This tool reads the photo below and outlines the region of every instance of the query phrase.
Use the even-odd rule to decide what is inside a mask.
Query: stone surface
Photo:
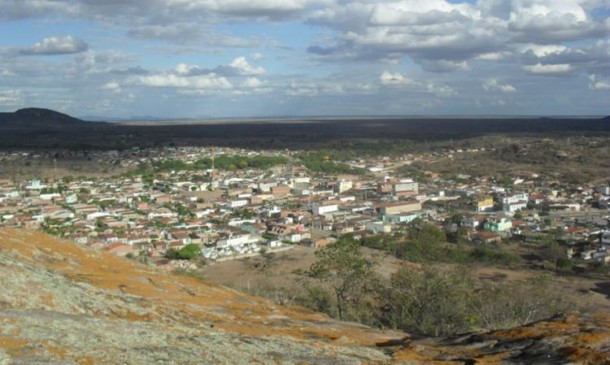
[[[565,314],[549,320],[510,330],[465,335],[447,339],[413,339],[403,333],[376,330],[357,324],[338,322],[323,315],[295,307],[280,307],[264,299],[248,296],[226,288],[211,285],[193,277],[168,274],[140,264],[53,238],[44,234],[13,230],[0,230],[0,364],[237,364],[357,364],[410,363],[582,363],[601,364],[610,362],[610,316],[606,314],[591,315]]]

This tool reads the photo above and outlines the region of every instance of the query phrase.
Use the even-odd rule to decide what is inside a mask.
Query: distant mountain
[[[41,108],[25,108],[12,113],[0,113],[0,128],[11,128],[30,129],[35,128],[37,129],[69,127],[87,127],[90,123],[53,110]]]

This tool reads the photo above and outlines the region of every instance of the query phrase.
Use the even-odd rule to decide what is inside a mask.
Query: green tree
[[[479,289],[472,303],[472,307],[476,315],[480,328],[491,330],[521,326],[531,322],[547,318],[557,313],[572,310],[572,303],[566,300],[563,294],[551,281],[551,275],[543,274],[531,277],[524,281],[510,285],[499,285],[488,284]]]
[[[445,233],[435,225],[430,223],[415,220],[408,229],[406,242],[401,242],[396,244],[394,253],[399,258],[417,262],[422,262],[443,261],[446,251],[441,244],[447,240]]]
[[[434,336],[441,336],[463,332],[469,330],[473,321],[469,303],[469,294],[473,286],[472,281],[465,270],[440,271],[427,267],[420,271],[413,270],[409,268],[402,268],[392,276],[389,287],[385,291],[383,298],[384,308],[378,313],[382,316],[381,322],[408,332]]]
[[[201,254],[201,248],[196,244],[189,244],[178,250],[174,249],[168,249],[165,255],[166,258],[173,260],[191,260],[197,257]]]
[[[567,271],[571,269],[572,267],[572,260],[567,257],[558,257],[555,262],[556,267],[556,271]]]
[[[340,239],[323,249],[316,251],[316,262],[312,264],[308,272],[309,276],[329,285],[333,292],[336,300],[336,308],[339,319],[344,320],[348,315],[352,320],[355,315],[350,315],[350,311],[357,310],[365,295],[373,286],[375,275],[373,268],[373,264],[361,253],[359,244],[352,236],[343,236]]]

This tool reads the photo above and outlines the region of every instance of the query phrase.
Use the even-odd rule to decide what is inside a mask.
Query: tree
[[[447,240],[445,233],[435,225],[430,223],[420,221],[416,219],[411,224],[408,230],[406,242],[399,243],[395,245],[395,255],[401,259],[405,259],[416,262],[424,262],[437,261],[445,255],[441,243]]]
[[[336,301],[337,312],[339,319],[343,320],[351,309],[357,309],[368,290],[372,287],[375,277],[371,261],[364,257],[360,250],[358,242],[351,236],[343,236],[340,239],[323,249],[316,251],[316,262],[312,264],[308,273],[309,276],[329,285],[333,291]]]
[[[572,260],[567,257],[559,257],[555,260],[556,270],[557,271],[567,271],[571,269],[572,267]]]
[[[503,284],[499,286],[488,284],[479,289],[472,303],[472,307],[476,314],[480,327],[491,330],[520,326],[549,317],[557,313],[572,310],[572,303],[568,302],[564,296],[551,281],[551,276],[543,274],[531,277],[524,281],[510,285]]]
[[[473,319],[469,304],[469,294],[473,287],[472,281],[465,270],[439,271],[426,266],[421,272],[404,267],[392,276],[389,287],[383,296],[384,307],[381,313],[381,322],[408,332],[436,336],[441,336],[463,332],[469,330]]]
[[[179,249],[181,250],[171,249],[167,250],[165,257],[172,260],[191,260],[195,258],[201,254],[201,248],[196,244],[189,244]]]

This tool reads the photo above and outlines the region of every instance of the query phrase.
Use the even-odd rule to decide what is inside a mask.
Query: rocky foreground
[[[470,334],[450,339],[415,339],[403,333],[382,331],[355,324],[335,321],[324,315],[297,308],[280,307],[264,299],[252,297],[187,276],[166,274],[143,265],[37,233],[13,230],[0,230],[0,364],[256,364],[348,364],[421,363],[584,363],[599,364],[610,363],[610,314],[587,315],[568,314],[527,326],[498,332]]]

